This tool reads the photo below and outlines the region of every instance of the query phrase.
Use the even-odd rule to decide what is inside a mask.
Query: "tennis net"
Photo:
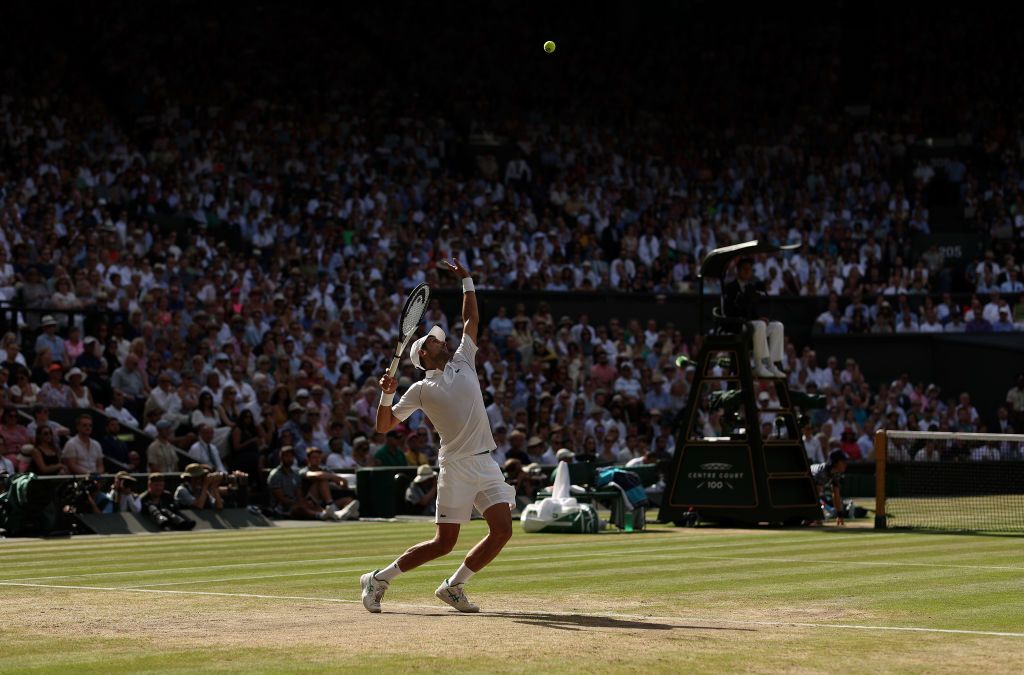
[[[1024,435],[897,431],[878,431],[875,441],[876,473],[876,527],[1024,534]]]

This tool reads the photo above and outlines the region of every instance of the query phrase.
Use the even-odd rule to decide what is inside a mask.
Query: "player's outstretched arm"
[[[464,335],[468,335],[475,345],[476,344],[479,324],[479,315],[476,297],[470,273],[458,260],[454,258],[450,261],[444,261],[450,270],[462,279],[464,291],[462,313]]]

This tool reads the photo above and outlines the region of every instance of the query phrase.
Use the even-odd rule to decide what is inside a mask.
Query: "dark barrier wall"
[[[482,318],[485,323],[496,314],[499,307],[505,305],[512,315],[517,304],[524,304],[528,314],[532,314],[540,302],[546,302],[556,320],[566,314],[575,320],[580,313],[587,313],[592,324],[606,323],[611,318],[636,318],[643,322],[651,318],[656,319],[660,325],[671,320],[687,336],[698,333],[698,297],[695,293],[666,295],[612,292],[574,293],[487,290],[478,293]],[[827,309],[828,297],[771,297],[763,300],[758,308],[766,315],[785,324],[787,334],[799,345],[807,344],[809,340],[818,338],[812,334],[815,319]],[[443,308],[450,318],[458,317],[461,307],[461,294],[451,289],[433,289],[432,294],[440,300]],[[719,304],[719,296],[706,296],[704,309],[705,331],[711,327],[711,309]],[[962,305],[969,305],[971,295],[953,295],[954,300]],[[912,299],[910,305],[916,308],[923,302],[923,295],[920,300]],[[841,301],[841,307],[845,307],[847,301]],[[1019,338],[1024,343],[1024,334]],[[874,298],[867,298],[869,304]]]
[[[975,405],[990,425],[996,407],[1005,400],[1005,394],[1013,385],[1016,374],[1024,371],[1024,333],[976,335],[963,334],[867,335],[813,335],[811,329],[815,319],[827,306],[827,297],[777,299],[766,301],[765,308],[773,318],[783,321],[787,333],[799,348],[809,344],[817,350],[819,365],[824,366],[827,356],[855,357],[871,384],[890,381],[904,371],[915,381],[935,382],[943,389],[943,399],[969,390]],[[671,320],[688,338],[697,332],[697,296],[692,294],[662,296],[600,292],[575,294],[508,291],[488,291],[479,293],[482,321],[486,324],[504,304],[512,314],[518,302],[524,304],[531,315],[541,301],[547,302],[556,321],[563,314],[574,318],[585,311],[593,324],[605,323],[611,318],[657,319],[660,324]],[[446,289],[435,292],[450,320],[458,317],[461,310],[461,293]],[[711,326],[711,309],[719,300],[712,295],[705,302],[705,331]],[[970,296],[955,296],[958,301],[966,302]]]
[[[982,336],[966,335],[816,336],[812,341],[821,362],[829,355],[855,358],[869,382],[878,383],[891,380],[903,372],[909,373],[911,381],[932,381],[942,388],[942,399],[954,397],[964,390],[971,393],[973,403],[986,423],[991,425],[995,409],[1004,402],[1007,391],[1013,386],[1016,374],[1024,371],[1024,333],[1010,333]]]

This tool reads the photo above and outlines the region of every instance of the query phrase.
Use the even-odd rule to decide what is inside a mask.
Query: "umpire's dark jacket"
[[[722,297],[722,311],[724,316],[734,318],[743,318],[751,320],[756,320],[762,315],[757,312],[757,303],[758,297],[765,294],[765,285],[761,282],[752,279],[743,287],[738,280],[733,280],[725,285]]]

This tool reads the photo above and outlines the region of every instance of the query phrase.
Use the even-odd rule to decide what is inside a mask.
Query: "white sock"
[[[397,561],[382,570],[374,574],[374,577],[378,580],[384,581],[389,583],[403,572],[399,567]]]
[[[464,562],[458,569],[454,575],[449,578],[448,583],[450,585],[464,584],[476,573],[468,568]]]

